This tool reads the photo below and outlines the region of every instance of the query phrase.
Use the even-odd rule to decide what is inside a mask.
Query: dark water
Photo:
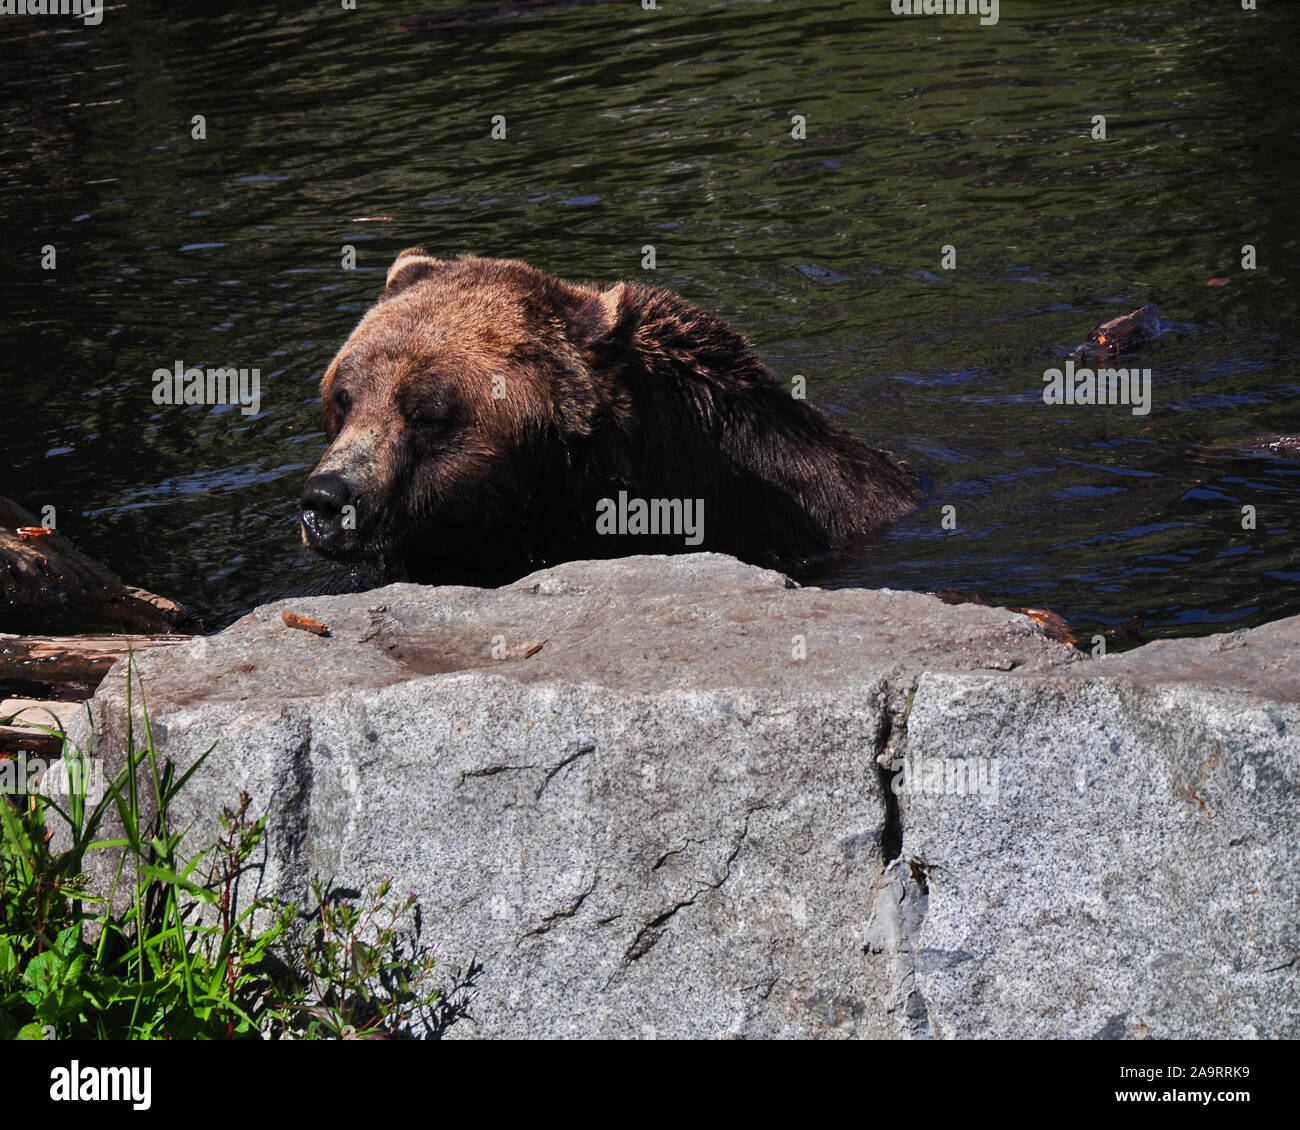
[[[995,28],[966,17],[895,18],[886,1],[840,3],[605,3],[538,12],[364,0],[354,13],[327,2],[228,5],[133,0],[109,9],[99,27],[43,16],[0,17],[0,442],[6,457],[0,489],[33,509],[54,504],[62,532],[129,579],[192,604],[216,628],[260,600],[356,583],[297,544],[296,496],[323,448],[317,383],[334,351],[381,287],[386,266],[403,246],[520,258],[572,279],[641,278],[641,245],[657,246],[655,282],[721,314],[750,337],[780,375],[806,374],[810,398],[925,473],[928,503],[873,546],[813,571],[818,584],[962,589],[992,602],[1054,608],[1085,635],[1115,628],[1117,644],[1252,625],[1300,611],[1300,464],[1291,459],[1206,458],[1195,446],[1300,428],[1300,320],[1296,305],[1300,22],[1280,4],[1243,14],[1236,3],[1005,2]],[[1150,301],[1161,307],[1168,332],[1140,356],[1153,372],[1153,410],[1042,404],[1042,374],[1097,322]],[[261,411],[153,405],[151,372],[179,361],[261,369]],[[421,10],[439,14],[423,35],[398,25]],[[1108,116],[1108,141],[1088,137],[1094,113]],[[807,116],[807,141],[790,139],[791,114]],[[42,245],[58,248],[57,271],[40,270]],[[507,140],[489,139],[492,115],[507,116]],[[340,269],[342,245],[356,246],[359,270]],[[942,245],[956,245],[957,271],[940,269]],[[1240,268],[1244,243],[1257,246],[1258,270]],[[190,139],[192,115],[206,115],[207,140]],[[1257,507],[1257,530],[1242,531],[1241,506]],[[940,529],[942,506],[956,506],[957,530]]]

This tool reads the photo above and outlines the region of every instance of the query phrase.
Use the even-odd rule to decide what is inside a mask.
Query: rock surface
[[[1034,621],[1002,610],[889,591],[797,589],[779,575],[714,555],[567,563],[497,591],[396,585],[360,595],[293,599],[261,608],[221,634],[138,659],[158,747],[183,768],[217,742],[173,817],[195,821],[194,844],[216,837],[216,815],[244,788],[258,811],[272,810],[261,893],[298,900],[316,872],[341,887],[372,888],[384,872],[421,896],[424,940],[439,943],[443,974],[456,978],[469,1013],[447,1036],[1271,1037],[1300,1035],[1294,833],[1300,777],[1300,679],[1290,672],[1300,621],[1093,660],[1049,639]],[[120,765],[125,739],[125,670],[119,663],[92,702],[99,754]],[[326,623],[326,638],[285,626],[286,610]]]

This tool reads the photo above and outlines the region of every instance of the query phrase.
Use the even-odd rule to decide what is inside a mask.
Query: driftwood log
[[[0,759],[23,753],[57,757],[63,744],[58,732],[82,706],[74,700],[90,696],[114,662],[130,653],[185,641],[191,637],[175,633],[191,621],[180,604],[124,583],[108,569],[79,553],[62,535],[39,527],[33,514],[0,495],[0,693],[0,732]],[[9,694],[37,697],[5,697]]]
[[[123,583],[111,570],[79,553],[59,532],[41,532],[35,516],[11,500],[0,495],[0,632],[47,634],[106,632],[157,634],[187,628],[190,619],[185,609],[174,601]]]
[[[129,653],[187,641],[189,636],[168,634],[47,637],[23,636],[0,634],[0,682],[34,683],[49,686],[65,683],[85,684],[92,688],[98,685],[113,663]]]
[[[21,692],[52,696],[48,698],[0,697],[0,759],[20,751],[49,757],[59,754],[63,742],[57,733],[47,733],[40,726],[60,731],[69,718],[84,709],[81,701],[91,695],[114,662],[125,656],[151,648],[185,642],[193,637],[181,635],[161,635],[37,637],[0,634],[0,686],[31,688]]]
[[[73,717],[86,709],[82,703],[0,698],[0,755],[14,754],[20,751],[49,757],[58,756],[62,750],[62,733]],[[46,729],[57,732],[47,734]]]

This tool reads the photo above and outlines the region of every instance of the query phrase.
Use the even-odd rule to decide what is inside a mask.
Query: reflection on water
[[[356,12],[257,4],[219,15],[207,4],[135,0],[108,10],[100,27],[34,15],[0,20],[0,193],[6,269],[0,283],[0,437],[9,461],[0,489],[32,507],[55,504],[64,533],[133,581],[192,603],[216,627],[262,599],[360,583],[298,545],[295,498],[323,447],[317,384],[333,352],[380,289],[388,261],[405,245],[521,258],[572,279],[641,278],[641,246],[656,246],[655,281],[720,314],[750,336],[779,375],[805,374],[811,397],[862,436],[890,447],[926,476],[928,503],[884,537],[808,571],[817,584],[961,589],[996,603],[1054,608],[1086,635],[1115,628],[1117,643],[1249,625],[1300,611],[1296,453],[1250,458],[1206,450],[1257,434],[1298,431],[1295,23],[1214,5],[1050,1],[1003,9],[995,28],[960,19],[891,17],[887,3],[671,3],[649,13],[634,4],[426,5],[435,18],[402,27],[421,5],[362,5]],[[1042,379],[1097,323],[1152,301],[1161,308],[1165,332],[1135,359],[1152,370],[1153,410],[1042,404]],[[153,405],[150,374],[175,363],[260,369],[261,411]],[[1242,245],[1257,247],[1258,270],[1241,269]],[[43,246],[57,248],[57,270],[40,270]],[[1106,115],[1107,141],[1090,137],[1094,115]],[[807,140],[790,137],[794,114],[807,119]],[[505,115],[506,140],[490,138],[493,115]],[[358,270],[341,270],[344,245],[355,247]],[[955,506],[956,529],[941,528],[942,506]],[[1242,530],[1244,505],[1255,507],[1256,529]]]

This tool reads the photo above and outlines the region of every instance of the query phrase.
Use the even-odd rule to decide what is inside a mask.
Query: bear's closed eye
[[[449,425],[456,414],[457,405],[449,389],[439,388],[417,397],[413,397],[399,404],[399,409],[407,423],[415,427],[428,428],[439,428]]]

